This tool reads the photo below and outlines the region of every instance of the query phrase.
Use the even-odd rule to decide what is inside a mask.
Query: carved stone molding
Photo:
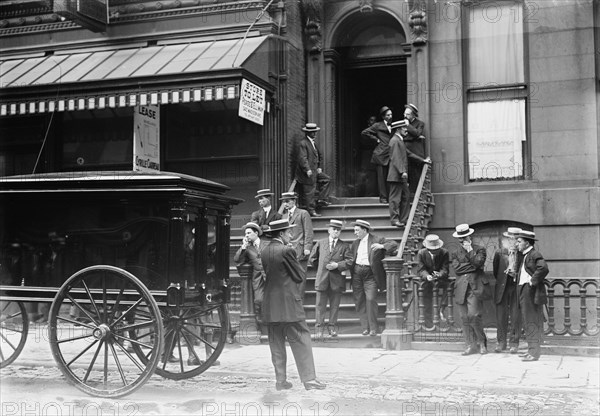
[[[358,1],[359,5],[359,11],[362,13],[369,13],[373,11],[373,4],[372,0],[360,0]]]
[[[411,28],[412,42],[414,46],[421,46],[427,43],[428,28],[427,27],[427,5],[425,0],[416,0],[412,2],[409,17],[409,27]]]
[[[321,24],[322,0],[302,0],[301,4],[304,24],[304,30],[307,49],[310,54],[319,54],[322,50],[322,29]]]

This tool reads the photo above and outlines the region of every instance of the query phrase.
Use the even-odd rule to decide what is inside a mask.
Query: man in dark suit
[[[328,228],[329,237],[319,241],[314,245],[308,260],[308,264],[312,266],[314,262],[318,259],[318,266],[316,275],[315,288],[317,292],[316,297],[316,325],[319,336],[323,334],[324,328],[324,319],[328,300],[330,305],[330,310],[328,324],[328,331],[330,336],[337,337],[337,321],[340,302],[342,295],[345,291],[346,285],[346,279],[342,272],[347,269],[352,260],[352,254],[349,244],[340,240],[339,238],[343,225],[342,221],[332,219],[329,223]]]
[[[269,222],[282,218],[281,217],[276,208],[272,206],[271,199],[274,194],[268,189],[262,189],[257,192],[255,197],[258,201],[260,208],[259,210],[253,212],[251,216],[251,221],[257,224],[262,227],[266,228]]]
[[[522,255],[518,252],[517,248],[515,235],[521,232],[521,228],[510,227],[503,234],[503,246],[495,252],[493,260],[493,273],[496,280],[494,301],[496,305],[497,341],[497,345],[494,351],[498,353],[507,350],[507,340],[510,354],[517,354],[521,329],[520,321],[519,304],[516,279],[518,270],[517,266],[521,259]],[[509,329],[509,319],[511,324]]]
[[[307,390],[318,389],[323,389],[327,386],[316,379],[315,368],[310,333],[307,325],[299,289],[304,273],[296,257],[294,249],[288,246],[291,238],[290,229],[296,227],[286,219],[270,222],[266,236],[272,239],[269,245],[262,250],[261,257],[266,277],[262,313],[262,320],[268,327],[269,344],[276,377],[276,390],[290,389],[293,385],[287,381],[286,370],[286,350],[285,343],[286,337],[293,353],[300,378]]]
[[[387,181],[388,173],[388,168],[390,157],[389,143],[392,136],[391,122],[393,114],[390,108],[386,106],[381,108],[379,114],[383,121],[377,122],[363,130],[361,134],[364,138],[377,141],[377,147],[374,149],[371,161],[376,167],[379,196],[380,203],[388,203],[388,197],[389,193]]]
[[[534,249],[534,244],[536,240],[534,232],[522,230],[516,237],[518,250],[523,254],[523,258],[518,266],[518,286],[520,311],[522,320],[522,325],[525,331],[525,335],[528,345],[528,352],[522,357],[522,361],[537,361],[541,354],[541,346],[543,331],[543,305],[547,303],[547,293],[544,281],[549,272],[547,265],[542,255]]]
[[[296,155],[296,167],[295,176],[297,183],[298,192],[301,197],[301,201],[300,205],[306,207],[311,217],[317,217],[321,215],[316,212],[317,206],[325,206],[329,205],[329,193],[330,177],[324,173],[321,166],[322,158],[321,154],[316,143],[317,132],[321,129],[314,123],[307,123],[302,129],[306,134],[305,138],[300,141]],[[314,194],[318,194],[316,198]]]
[[[456,251],[451,254],[452,265],[457,275],[455,286],[455,299],[462,322],[464,336],[466,344],[466,348],[462,355],[468,355],[476,353],[487,354],[487,342],[483,327],[482,320],[484,285],[490,285],[484,273],[483,269],[486,258],[486,251],[484,247],[472,244],[471,236],[475,231],[466,224],[459,224],[452,236],[457,238],[461,244]]]
[[[436,293],[442,288],[443,293],[440,300],[440,318],[443,318],[443,312],[447,305],[447,290],[449,282],[449,251],[443,248],[443,242],[436,234],[431,234],[426,236],[423,242],[424,249],[419,250],[416,257],[417,267],[417,274],[420,278],[421,282],[424,310],[424,323],[426,327],[433,327],[433,292],[435,288]]]
[[[425,138],[423,135],[425,123],[418,119],[418,108],[413,104],[405,104],[404,119],[408,122],[407,129],[407,134],[404,138],[404,140],[407,150],[419,158],[409,158],[408,164],[409,168],[408,172],[410,187],[410,191],[415,192],[420,177],[423,164],[422,160],[426,158],[425,142]]]
[[[352,261],[350,265],[351,281],[356,312],[359,316],[363,335],[376,336],[378,327],[377,320],[378,309],[377,298],[378,288],[384,291],[386,283],[385,271],[382,262],[385,255],[392,255],[397,251],[398,245],[395,241],[376,236],[370,233],[371,225],[366,221],[358,219],[353,224],[354,232],[357,238],[352,244]]]
[[[306,210],[297,207],[297,201],[298,195],[294,192],[284,192],[280,198],[285,209],[283,218],[288,219],[290,223],[297,226],[291,229],[291,238],[290,242],[296,253],[296,257],[304,270],[303,279],[300,289],[301,296],[304,298],[306,279],[307,262],[313,245],[313,230],[311,217]]]
[[[262,230],[258,223],[250,222],[244,225],[243,229],[245,236],[241,246],[233,257],[237,267],[243,264],[251,264],[253,268],[253,272],[252,283],[254,299],[254,307],[255,313],[259,319],[264,292],[265,276],[261,260],[261,250],[268,245],[268,241],[261,240]]]

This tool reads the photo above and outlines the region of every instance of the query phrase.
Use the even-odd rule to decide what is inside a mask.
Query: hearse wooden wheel
[[[23,303],[14,301],[2,301],[0,304],[0,368],[4,368],[13,362],[20,354],[25,344],[28,335],[29,323],[27,312]]]
[[[138,389],[150,378],[159,362],[163,336],[163,326],[158,305],[145,285],[129,272],[112,266],[100,265],[86,268],[72,275],[61,287],[52,304],[50,312],[50,344],[53,355],[60,369],[70,383],[86,393],[101,397],[121,397]],[[141,360],[133,351],[133,345],[147,350],[146,360]],[[132,331],[138,331],[139,336],[132,340],[129,335]]]
[[[218,359],[226,342],[227,334],[229,327],[228,310],[226,304],[208,304],[201,307],[169,307],[161,308],[162,317],[164,326],[164,350],[160,357],[160,361],[156,369],[156,373],[166,378],[177,380],[193,377],[205,371],[212,366],[219,364]],[[140,345],[134,344],[133,348],[142,360],[147,360],[148,350]],[[136,338],[136,334],[131,334],[131,338]]]

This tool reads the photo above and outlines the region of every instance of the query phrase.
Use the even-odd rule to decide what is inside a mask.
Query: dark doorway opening
[[[361,131],[367,127],[369,116],[375,116],[381,122],[378,112],[380,108],[385,105],[391,108],[393,112],[393,121],[402,119],[407,94],[406,79],[406,64],[402,63],[385,66],[360,67],[346,68],[341,75],[341,116],[339,120],[340,124],[340,177],[342,181],[342,195],[353,197],[378,196],[377,188],[375,166],[370,163],[372,152],[376,145],[373,141],[361,137]]]

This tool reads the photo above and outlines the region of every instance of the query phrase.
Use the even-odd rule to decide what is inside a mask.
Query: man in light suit
[[[317,207],[330,205],[329,200],[329,193],[330,177],[323,172],[321,164],[322,160],[321,154],[316,143],[317,132],[321,129],[314,123],[307,123],[302,129],[306,134],[305,138],[300,141],[296,155],[296,165],[295,178],[297,182],[297,188],[298,192],[301,197],[301,205],[306,208],[312,217],[322,216],[316,212]]]
[[[495,252],[493,260],[493,273],[496,280],[494,301],[496,305],[497,341],[497,347],[493,350],[497,353],[507,350],[507,342],[508,340],[509,352],[517,355],[521,329],[519,307],[519,299],[517,291],[517,281],[518,265],[522,259],[522,255],[517,249],[517,244],[515,236],[521,232],[521,228],[510,227],[503,234],[502,247]],[[509,329],[509,318],[511,324]]]
[[[484,285],[490,285],[483,270],[487,254],[485,248],[472,243],[472,235],[475,231],[467,224],[459,224],[452,236],[457,238],[461,244],[456,251],[451,254],[452,265],[457,275],[455,286],[455,299],[462,322],[466,348],[461,355],[468,355],[478,353],[487,355],[487,341],[482,322]]]
[[[391,126],[393,113],[389,107],[385,106],[380,109],[379,114],[382,120],[375,123],[362,131],[361,134],[364,138],[376,141],[377,145],[373,152],[371,163],[376,166],[378,188],[379,192],[379,199],[380,203],[388,203],[388,197],[389,193],[387,181],[390,155],[389,143],[393,133]]]
[[[310,333],[307,325],[299,289],[299,285],[303,280],[304,272],[297,260],[295,252],[289,245],[291,237],[290,229],[297,227],[285,219],[270,222],[266,236],[272,239],[269,245],[260,253],[266,277],[262,313],[262,320],[268,327],[269,344],[276,377],[276,390],[292,389],[292,384],[287,381],[286,370],[286,350],[285,343],[286,337],[293,353],[300,378],[307,390],[318,389],[324,389],[326,385],[316,379],[316,375]]]
[[[256,223],[250,222],[244,225],[243,229],[245,236],[243,240],[242,245],[237,251],[234,257],[234,261],[238,267],[243,264],[251,264],[253,268],[252,285],[253,289],[255,313],[260,320],[260,314],[264,291],[265,277],[261,260],[261,251],[270,243],[259,238],[262,233],[262,228]]]
[[[547,303],[547,293],[544,281],[549,272],[547,265],[542,255],[534,249],[534,244],[536,240],[534,232],[523,230],[516,235],[518,250],[523,254],[523,258],[518,266],[518,282],[519,302],[522,321],[522,325],[525,331],[525,335],[528,345],[528,352],[522,357],[522,361],[537,361],[541,354],[541,345],[543,333],[543,305]]]
[[[352,255],[349,244],[340,240],[339,238],[343,225],[342,221],[332,219],[329,223],[328,228],[329,237],[319,241],[313,246],[308,262],[311,267],[318,258],[318,266],[315,283],[316,295],[316,325],[319,336],[323,334],[324,328],[324,318],[326,311],[328,299],[330,306],[330,311],[328,323],[328,332],[330,336],[337,337],[337,321],[340,302],[342,295],[345,291],[346,283],[346,279],[342,272],[348,269],[349,264],[352,260]]]
[[[276,208],[271,204],[271,199],[274,194],[268,189],[262,189],[257,192],[255,197],[258,201],[260,208],[259,210],[253,212],[251,216],[251,221],[259,225],[260,227],[267,228],[269,222],[282,218],[281,217]]]
[[[424,310],[424,323],[426,327],[433,327],[433,290],[442,289],[443,293],[440,300],[440,317],[442,321],[444,316],[443,312],[447,304],[447,290],[449,283],[449,251],[443,248],[443,242],[436,234],[431,234],[426,236],[423,242],[424,249],[419,250],[416,257],[417,267],[417,274],[420,278],[421,282]]]
[[[354,232],[357,238],[352,244],[352,261],[350,265],[351,281],[356,312],[359,316],[363,335],[376,336],[378,327],[377,320],[378,309],[377,300],[378,286],[381,290],[385,290],[386,279],[382,261],[386,254],[391,256],[397,251],[398,245],[395,241],[376,236],[371,233],[371,224],[358,218],[353,224]]]
[[[291,230],[292,236],[290,242],[296,253],[297,258],[301,265],[304,271],[304,277],[300,288],[302,298],[304,298],[306,279],[306,273],[308,257],[312,249],[313,243],[313,230],[311,217],[306,210],[297,207],[297,201],[298,195],[294,192],[284,192],[280,199],[285,208],[283,218],[288,219],[290,223],[297,226]]]

